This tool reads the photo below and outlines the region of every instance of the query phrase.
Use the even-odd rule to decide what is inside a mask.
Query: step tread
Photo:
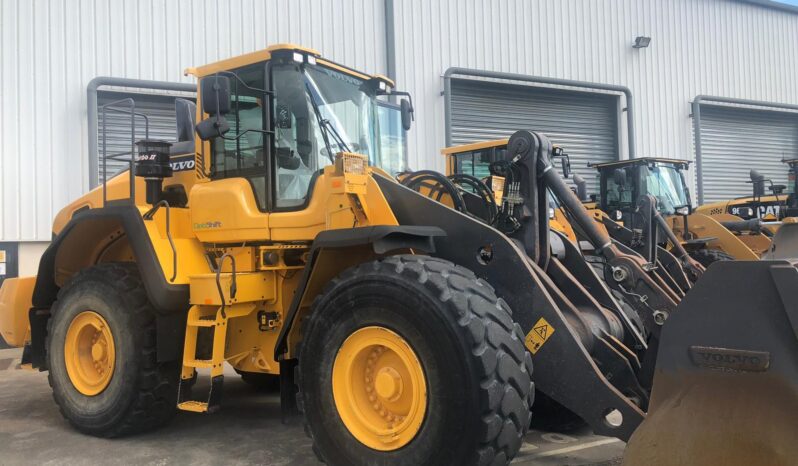
[[[182,410],[187,411],[203,413],[208,411],[208,403],[199,401],[185,401],[178,404],[178,408]]]

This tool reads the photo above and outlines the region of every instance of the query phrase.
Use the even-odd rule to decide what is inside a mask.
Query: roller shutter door
[[[701,150],[703,183],[704,203],[751,195],[749,171],[753,168],[772,180],[774,184],[787,184],[787,166],[780,161],[786,158],[798,158],[798,114],[793,114],[719,106],[701,105]]]
[[[618,143],[617,96],[609,94],[600,94],[462,79],[452,80],[451,113],[451,142],[456,145],[493,139],[506,138],[519,129],[528,129],[544,133],[557,145],[562,146],[570,157],[572,170],[582,176],[587,182],[588,193],[598,193],[597,170],[587,167],[588,163],[608,162],[618,159]]]
[[[98,96],[98,180],[102,183],[103,173],[102,155],[103,147],[103,115],[100,109],[103,105],[130,97],[135,100],[136,112],[146,114],[149,120],[149,139],[157,139],[175,142],[177,138],[174,101],[176,97],[165,95],[141,94],[106,91],[99,91]],[[131,123],[129,115],[106,109],[105,116],[107,120],[106,133],[107,154],[126,152],[131,151]],[[128,162],[108,160],[106,172],[108,178],[112,177],[115,173],[128,167]],[[137,117],[135,141],[145,138],[145,127],[143,119]],[[116,108],[128,110],[123,106],[113,106]]]

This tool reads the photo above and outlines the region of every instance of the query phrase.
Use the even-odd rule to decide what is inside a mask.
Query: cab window
[[[626,211],[632,208],[633,204],[633,193],[628,181],[627,185],[622,187],[616,183],[613,174],[613,169],[608,170],[609,175],[605,177],[605,186],[601,196],[602,202],[605,206],[604,210],[617,210]]]
[[[407,151],[406,132],[402,126],[399,106],[391,103],[380,101],[377,105],[377,110],[379,129],[379,141],[377,153],[370,163],[381,168],[394,176],[407,170]]]
[[[454,173],[470,175],[480,179],[486,178],[490,176],[490,168],[491,163],[504,159],[506,151],[506,147],[491,147],[489,148],[461,153],[454,155],[455,159]]]
[[[248,179],[252,185],[254,194],[260,209],[265,209],[266,199],[266,167],[264,141],[268,143],[263,126],[266,96],[263,91],[265,84],[265,67],[261,64],[233,70],[239,79],[230,78],[231,92],[230,112],[225,117],[231,129],[224,137],[215,138],[211,141],[212,165],[211,179],[219,179],[241,177]]]

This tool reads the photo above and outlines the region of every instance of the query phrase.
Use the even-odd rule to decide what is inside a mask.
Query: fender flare
[[[89,209],[78,212],[55,237],[42,256],[32,299],[33,307],[39,309],[48,309],[56,299],[59,288],[55,281],[55,263],[57,252],[64,240],[78,224],[95,219],[114,219],[119,221],[131,247],[150,301],[160,315],[186,311],[189,300],[189,285],[174,285],[167,282],[149,237],[140,212],[133,205],[110,205],[102,208]]]
[[[275,344],[274,357],[276,361],[285,360],[284,355],[287,350],[287,338],[293,327],[308,285],[313,270],[316,265],[319,254],[323,249],[339,249],[366,245],[370,244],[375,255],[382,255],[400,249],[411,249],[429,253],[435,253],[435,238],[447,235],[441,228],[429,226],[384,226],[361,227],[349,229],[326,230],[318,234],[312,243],[307,264],[303,270],[303,274],[287,311],[285,321]]]
[[[76,226],[84,222],[96,220],[117,220],[124,231],[131,248],[149,299],[156,311],[157,347],[159,361],[177,360],[182,350],[182,339],[178,339],[185,328],[185,316],[188,310],[189,296],[189,285],[174,285],[167,282],[149,237],[140,212],[130,204],[110,204],[105,207],[78,211],[62,230],[58,233],[42,255],[32,297],[32,307],[29,313],[29,320],[31,328],[31,340],[23,355],[23,362],[29,362],[35,367],[46,369],[46,350],[45,345],[47,321],[51,318],[49,310],[56,299],[60,289],[55,280],[55,264],[58,251],[64,241]]]

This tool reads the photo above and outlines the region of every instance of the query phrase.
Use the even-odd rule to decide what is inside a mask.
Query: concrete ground
[[[233,372],[225,381],[225,401],[221,411],[210,416],[181,412],[171,424],[152,433],[110,440],[85,436],[74,431],[62,417],[53,401],[45,373],[18,369],[20,349],[0,350],[0,465],[95,465],[246,465],[250,464],[298,466],[319,465],[310,449],[310,444],[298,420],[284,426],[280,421],[279,397],[275,394],[258,393],[242,382]],[[625,445],[617,439],[596,436],[586,429],[567,435],[534,431],[529,433],[513,465],[618,465]]]

